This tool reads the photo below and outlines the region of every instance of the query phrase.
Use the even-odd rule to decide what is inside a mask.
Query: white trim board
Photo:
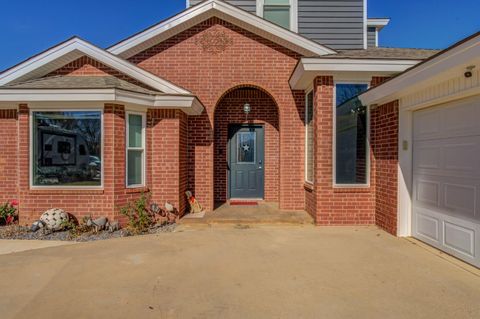
[[[327,75],[332,75],[345,78],[357,78],[361,77],[365,78],[375,76],[391,76],[404,71],[418,64],[421,60],[405,60],[373,59],[356,59],[334,58],[323,58],[302,58],[297,65],[289,81],[291,88],[294,89],[303,90],[310,85],[316,76]]]
[[[77,37],[75,37],[58,45],[11,68],[0,74],[0,86],[12,83],[22,82],[41,77],[85,55],[133,78],[153,88],[165,93],[172,94],[192,94],[192,93],[137,66],[121,58],[91,44]]]
[[[374,27],[378,30],[377,31],[383,30],[382,29],[389,24],[390,20],[389,18],[368,18],[367,21],[367,26],[370,27]]]
[[[283,28],[256,15],[243,10],[226,2],[219,0],[207,0],[194,6],[192,6],[176,15],[141,32],[107,49],[111,53],[118,55],[124,58],[128,58],[193,26],[212,17],[217,17],[246,30],[254,33],[280,45],[306,56],[323,55],[336,53],[336,51],[321,45],[294,32]]]
[[[53,102],[60,104],[64,102],[118,102],[129,105],[136,105],[148,108],[171,109],[179,109],[189,115],[199,115],[203,111],[204,107],[200,101],[193,95],[151,95],[131,92],[119,89],[0,89],[0,105],[14,105],[24,103],[39,102],[43,104],[47,104]]]

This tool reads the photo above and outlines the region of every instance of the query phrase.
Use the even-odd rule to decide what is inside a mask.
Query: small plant
[[[142,233],[147,231],[155,222],[155,217],[153,213],[148,209],[148,204],[151,198],[143,193],[142,193],[141,197],[132,203],[131,201],[127,206],[120,208],[120,213],[125,216],[129,219],[129,228],[135,233]]]
[[[17,207],[20,203],[16,200],[12,200],[12,201],[6,203],[2,205],[0,205],[0,219],[3,224],[8,225],[13,224],[15,221],[17,217]]]

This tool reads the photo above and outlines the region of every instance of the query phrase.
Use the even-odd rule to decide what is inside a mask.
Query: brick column
[[[188,172],[187,145],[187,117],[183,112],[176,110],[148,110],[148,116],[147,123],[149,145],[147,145],[147,149],[151,172],[149,173],[150,179],[149,184],[151,188],[152,200],[162,206],[167,201],[171,203],[183,214],[186,208],[186,199],[184,194],[187,189]]]
[[[0,205],[7,201],[18,198],[18,189],[17,185],[18,171],[18,130],[17,109],[13,107],[9,109],[0,110],[0,174],[1,178],[0,183]]]
[[[316,202],[316,223],[320,225],[368,225],[374,223],[375,213],[375,183],[374,166],[372,162],[370,173],[370,186],[365,186],[348,188],[342,187],[334,187],[333,182],[333,151],[334,87],[334,80],[332,76],[319,76],[314,81],[314,134],[315,138],[314,145],[315,168],[313,193],[315,194]]]

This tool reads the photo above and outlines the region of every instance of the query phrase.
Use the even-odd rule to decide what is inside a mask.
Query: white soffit
[[[7,70],[0,74],[0,86],[12,83],[22,82],[41,77],[83,56],[87,56],[135,79],[155,89],[168,94],[190,94],[192,93],[143,69],[121,58],[91,44],[79,38],[74,37],[27,60]]]
[[[459,42],[428,60],[386,82],[379,86],[367,91],[359,96],[362,102],[367,105],[376,104],[382,104],[394,100],[411,93],[433,85],[438,82],[442,82],[450,77],[458,76],[459,74],[463,75],[467,68],[474,65],[476,69],[480,68],[480,32]]]
[[[16,105],[20,103],[38,104],[63,107],[65,102],[72,103],[97,102],[119,102],[124,104],[140,106],[145,108],[174,109],[178,109],[183,111],[189,115],[197,115],[201,114],[204,108],[203,104],[193,95],[169,95],[165,94],[153,95],[139,93],[118,89],[16,89],[1,88],[0,91],[0,107]]]
[[[336,51],[321,45],[296,33],[279,26],[244,10],[220,0],[207,0],[189,8],[176,15],[137,34],[107,49],[111,53],[118,55],[124,58],[128,58],[165,40],[202,22],[212,17],[217,17],[287,48],[306,56],[314,56],[330,54],[335,54]]]
[[[370,18],[368,19],[367,20],[367,26],[370,27],[374,27],[379,31],[389,24],[390,20],[389,18]]]
[[[306,90],[310,85],[315,77],[323,75],[336,75],[345,78],[351,75],[352,79],[360,77],[377,76],[391,76],[403,72],[421,62],[420,60],[407,60],[369,59],[357,59],[335,58],[302,58],[297,65],[289,81],[291,88],[297,90]]]

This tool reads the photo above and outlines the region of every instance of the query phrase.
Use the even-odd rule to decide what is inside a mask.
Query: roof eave
[[[33,103],[53,103],[54,106],[61,108],[63,102],[75,103],[94,102],[106,103],[111,102],[121,103],[127,105],[134,105],[147,108],[170,109],[176,109],[181,110],[189,115],[198,115],[202,113],[204,107],[197,97],[192,95],[170,94],[159,94],[157,95],[133,92],[116,88],[98,89],[24,89],[0,88],[0,106],[10,106],[24,103],[28,104]]]
[[[297,65],[292,74],[289,82],[292,89],[300,90],[304,90],[311,85],[311,80],[317,76],[326,75],[338,75],[352,73],[359,77],[365,76],[366,77],[375,75],[380,76],[391,76],[400,73],[422,61],[420,60],[408,60],[368,59],[347,59],[343,58],[339,59],[331,58],[302,58]]]

